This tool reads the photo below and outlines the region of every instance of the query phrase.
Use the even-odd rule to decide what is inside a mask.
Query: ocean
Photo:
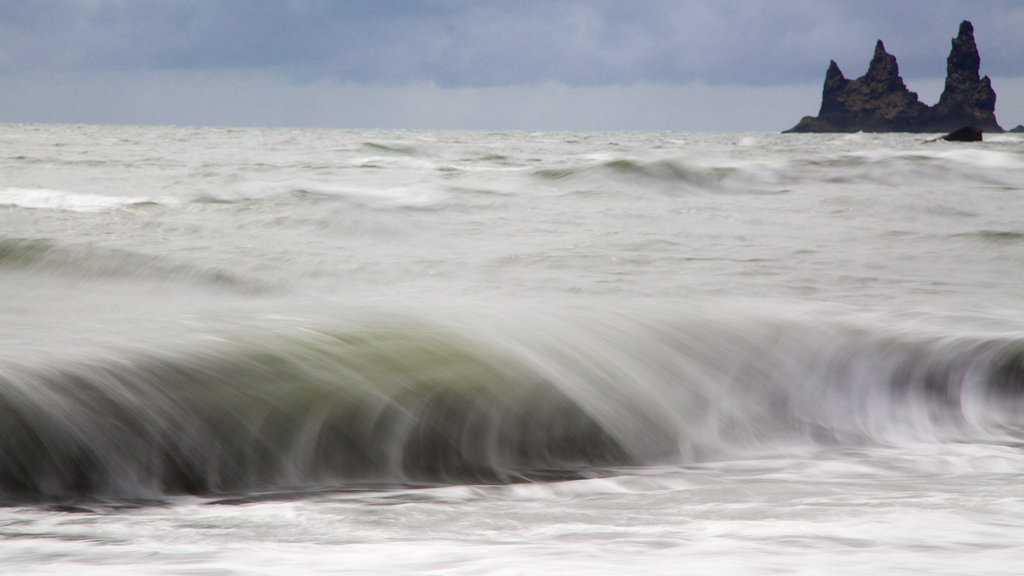
[[[947,143],[912,134],[767,134],[458,132],[35,125],[2,125],[0,134],[0,574],[353,574],[964,574],[1020,574],[1024,553],[1024,136],[987,134],[985,143]]]

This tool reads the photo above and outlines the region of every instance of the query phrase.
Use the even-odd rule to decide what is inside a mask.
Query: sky
[[[982,60],[981,73],[990,77],[997,94],[996,116],[1005,129],[1024,122],[1024,2],[1017,0],[774,0],[0,0],[0,122],[86,123],[408,129],[706,131],[777,131],[791,127],[804,115],[817,113],[825,70],[833,58],[848,78],[864,74],[877,38],[896,56],[905,82],[925,103],[934,104],[941,92],[950,42],[962,20],[972,20]]]

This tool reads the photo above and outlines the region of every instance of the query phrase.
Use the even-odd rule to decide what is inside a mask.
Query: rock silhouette
[[[963,127],[946,135],[941,137],[941,140],[956,142],[978,142],[983,141],[982,130],[967,126],[969,127]]]
[[[950,53],[947,59],[947,75],[944,90],[936,106],[929,106],[919,101],[916,93],[909,90],[899,74],[896,57],[887,53],[881,39],[877,43],[866,74],[856,79],[846,79],[834,60],[830,62],[823,86],[821,107],[817,116],[806,116],[795,126],[785,132],[951,132],[966,126],[992,132],[1003,132],[994,115],[996,96],[988,77],[979,77],[980,59],[974,37],[973,25],[967,20],[960,25],[957,37],[953,39]]]

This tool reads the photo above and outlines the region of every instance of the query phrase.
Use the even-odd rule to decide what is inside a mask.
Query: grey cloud
[[[357,83],[397,83],[427,81],[450,87],[518,85],[557,81],[572,85],[609,85],[642,82],[683,83],[693,81],[771,85],[819,79],[829,59],[835,59],[854,76],[865,66],[876,37],[881,37],[898,57],[905,76],[941,76],[944,72],[944,54],[961,18],[974,18],[982,47],[984,72],[1023,75],[1024,7],[1005,1],[974,3],[960,1],[858,2],[791,1],[787,2],[568,1],[459,1],[385,2],[370,0],[343,2],[271,0],[256,2],[217,0],[154,1],[150,0],[19,1],[1,0],[0,5],[0,69],[7,70],[269,70],[301,82],[324,78]]]
[[[740,0],[615,0],[434,0],[406,1],[372,0],[0,0],[0,121],[22,121],[381,127],[572,129],[778,130],[815,111],[827,62],[834,58],[849,77],[864,73],[877,37],[898,57],[904,79],[928,103],[938,99],[950,40],[962,18],[974,21],[982,56],[982,72],[991,76],[999,96],[996,115],[1007,128],[1024,119],[1024,6],[1017,1],[905,0],[747,2]]]

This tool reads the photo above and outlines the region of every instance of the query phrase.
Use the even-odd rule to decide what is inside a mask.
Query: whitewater
[[[1024,134],[987,135],[983,143],[948,143],[913,134],[765,134],[456,132],[37,125],[0,125],[0,574],[1019,574],[1024,551]]]

